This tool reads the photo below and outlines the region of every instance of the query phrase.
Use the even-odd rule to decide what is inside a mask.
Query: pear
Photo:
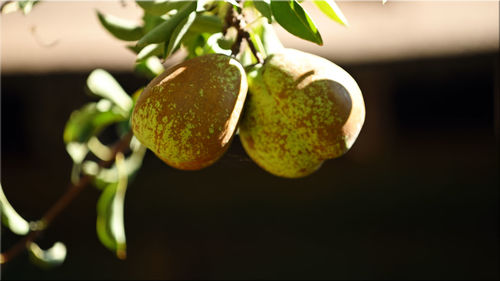
[[[190,59],[167,70],[154,79],[147,85],[137,101],[131,117],[132,129],[137,139],[156,154],[159,158],[172,167],[184,170],[196,170],[204,168],[216,162],[226,151],[234,135],[241,114],[248,88],[245,71],[239,62],[228,56],[220,54],[210,54]]]
[[[291,49],[286,49],[267,57],[263,64],[255,67],[247,72],[249,91],[245,111],[240,124],[239,131],[240,139],[245,150],[252,160],[265,170],[277,176],[289,178],[305,177],[318,169],[325,160],[338,157],[346,153],[352,146],[361,130],[365,117],[365,107],[361,91],[356,82],[345,70],[330,61],[315,55]]]

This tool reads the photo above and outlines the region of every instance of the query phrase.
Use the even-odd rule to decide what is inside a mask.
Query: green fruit
[[[355,80],[345,71],[334,63],[314,55],[291,49],[286,49],[281,52],[268,57],[262,65],[255,68],[248,73],[249,95],[246,105],[246,110],[240,125],[240,139],[248,155],[265,170],[277,176],[292,178],[303,177],[316,171],[326,159],[339,157],[348,151],[358,136],[365,118],[365,109],[362,94]]]
[[[132,116],[132,128],[137,139],[150,149],[161,159],[170,166],[185,170],[196,170],[209,166],[221,157],[228,147],[236,129],[247,91],[247,82],[244,70],[239,62],[227,56],[219,54],[210,54],[188,60],[167,70],[148,84],[137,101]]]

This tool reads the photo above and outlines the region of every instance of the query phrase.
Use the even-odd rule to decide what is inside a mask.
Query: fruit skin
[[[197,170],[211,165],[221,157],[228,147],[236,130],[238,121],[242,110],[248,87],[245,72],[239,62],[225,55],[217,54],[210,54],[188,60],[167,70],[151,81],[146,87],[138,99],[132,115],[132,129],[137,139],[150,149],[161,159],[170,166],[184,170]]]
[[[365,119],[365,108],[361,91],[353,78],[345,71],[335,64],[318,56],[291,49],[286,49],[281,52],[268,57],[262,65],[248,72],[249,93],[244,114],[240,124],[240,139],[247,154],[263,169],[277,176],[295,178],[306,176],[317,170],[326,159],[339,157],[348,151],[358,136]]]

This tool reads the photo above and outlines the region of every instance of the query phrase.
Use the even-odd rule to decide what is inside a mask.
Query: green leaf
[[[143,35],[147,33],[160,24],[164,22],[171,17],[167,14],[162,16],[159,16],[153,15],[147,12],[145,12],[142,18],[144,23],[143,30]]]
[[[99,20],[104,28],[115,37],[122,40],[129,41],[135,41],[141,38],[143,34],[142,32],[143,28],[139,25],[133,22],[128,21],[114,16],[109,15],[105,15],[98,11],[97,10],[97,15]]]
[[[32,11],[33,6],[39,2],[38,0],[28,0],[24,1],[19,1],[17,2],[19,7],[23,12],[26,15]]]
[[[204,46],[205,48],[207,38],[211,35],[207,33],[198,34],[200,33],[196,34],[191,35],[193,36],[186,36],[185,37],[183,41],[183,44],[186,48],[188,52],[187,58],[190,59],[202,55],[204,51]],[[189,35],[189,31],[188,34]]]
[[[313,3],[326,15],[333,20],[345,26],[349,26],[347,20],[336,3],[332,0],[314,0]]]
[[[165,70],[163,64],[161,63],[159,58],[155,56],[151,56],[146,59],[139,62],[135,65],[135,71],[146,76],[147,78],[151,79],[157,76],[163,72]]]
[[[271,23],[272,21],[272,13],[270,5],[270,0],[254,0],[252,2],[257,10],[261,13],[261,15],[268,19],[268,22]]]
[[[159,0],[151,1],[137,0],[136,3],[144,10],[152,15],[159,16],[163,15],[168,12],[174,10],[181,9],[187,2],[191,2],[191,1],[169,0]]]
[[[221,33],[216,33],[212,35],[207,39],[206,44],[204,48],[204,54],[217,53],[224,54],[229,56],[233,52],[229,49],[225,49],[221,47],[221,44],[224,39],[225,41],[224,35]]]
[[[196,9],[196,2],[190,1],[183,5],[177,13],[170,18],[164,22],[160,24],[147,33],[138,41],[137,45],[140,49],[150,44],[164,42],[170,38],[174,30],[190,13]]]
[[[85,174],[93,176],[95,178],[94,183],[98,188],[103,189],[109,185],[118,182],[118,173],[116,164],[109,168],[101,168],[97,163],[93,161],[87,160],[82,164],[82,169]],[[134,137],[133,137],[130,145],[132,152],[125,160],[124,163],[126,173],[128,177],[129,182],[142,165],[143,159],[147,149]]]
[[[87,80],[87,85],[89,89],[92,93],[96,95],[107,99],[116,104],[119,108],[123,110],[124,114],[128,114],[131,109],[133,104],[131,99],[119,84],[107,71],[100,69],[95,69],[89,76]]]
[[[256,49],[258,53],[260,53],[264,58],[267,57],[267,53],[259,36],[253,32],[249,32],[251,42],[252,42]]]
[[[222,20],[218,17],[213,15],[199,14],[198,15],[195,19],[190,29],[191,32],[205,33],[203,32],[212,33],[221,32],[223,27]]]
[[[52,247],[46,250],[42,250],[35,242],[31,242],[27,247],[32,262],[43,268],[51,268],[62,264],[66,257],[67,251],[66,247],[63,243],[59,242],[54,243]]]
[[[197,16],[197,13],[198,12],[194,11],[190,13],[188,17],[184,20],[175,28],[169,41],[168,46],[166,50],[165,58],[169,57],[178,46],[180,45],[181,41],[186,33],[193,23]]]
[[[102,100],[97,103],[90,103],[84,106],[79,110],[74,111],[66,124],[63,135],[64,141],[67,144],[74,142],[79,143],[86,143],[91,137],[96,135],[107,126],[113,123],[126,120],[128,116],[123,116],[120,111],[107,100]]]
[[[14,233],[18,235],[24,235],[28,234],[30,230],[30,226],[28,222],[21,217],[10,204],[7,199],[3,191],[1,184],[0,185],[0,210],[2,223],[7,227]]]
[[[276,21],[286,30],[292,34],[303,39],[310,41],[319,45],[323,44],[321,36],[315,24],[305,11],[296,0],[271,0],[271,10]]]
[[[210,2],[212,2],[212,0],[196,0],[197,3],[196,12],[201,12],[205,11],[205,6]]]
[[[145,60],[151,56],[159,56],[163,54],[164,52],[164,44],[150,44],[142,49],[137,55],[137,56],[136,60],[139,61]]]
[[[107,186],[102,193],[98,201],[97,208],[97,215],[96,228],[98,237],[103,245],[105,246],[116,254],[119,259],[126,259],[126,240],[124,224],[124,211],[125,195],[127,187],[128,178],[124,164],[124,159],[123,154],[119,153],[116,158],[116,164],[118,177],[118,181]]]
[[[226,2],[232,4],[234,6],[239,6],[239,3],[235,0],[225,0]]]

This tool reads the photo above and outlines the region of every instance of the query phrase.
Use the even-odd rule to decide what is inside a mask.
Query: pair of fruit
[[[364,104],[361,92],[354,79],[340,67],[323,58],[292,49],[287,49],[268,57],[263,64],[254,66],[247,71],[233,58],[219,54],[207,55],[188,60],[166,71],[150,82],[137,101],[132,117],[132,128],[135,136],[161,159],[172,167],[187,170],[196,170],[209,166],[218,160],[227,149],[238,127],[240,139],[247,154],[263,169],[275,175],[290,178],[303,177],[317,170],[326,159],[339,157],[349,150],[360,132],[365,116]]]

